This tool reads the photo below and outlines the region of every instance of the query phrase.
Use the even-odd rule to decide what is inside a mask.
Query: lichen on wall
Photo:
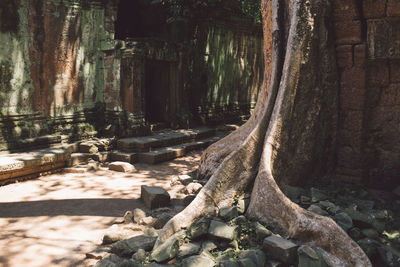
[[[196,45],[194,49],[192,77],[191,78],[193,86],[192,95],[192,106],[197,107],[198,114],[206,119],[214,117],[215,119],[219,116],[229,113],[237,113],[245,116],[254,106],[256,102],[258,93],[263,81],[263,59],[262,38],[261,25],[252,25],[246,20],[234,22],[228,22],[220,21],[216,23],[207,23],[201,24],[198,37],[196,41]]]

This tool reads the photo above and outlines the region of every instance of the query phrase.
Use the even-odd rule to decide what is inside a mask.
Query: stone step
[[[117,145],[118,150],[125,152],[149,152],[154,150],[160,147],[172,146],[194,141],[213,136],[215,134],[215,130],[211,128],[207,127],[199,127],[194,129],[166,130],[157,132],[149,136],[126,138],[118,140]]]
[[[134,163],[138,161],[138,153],[123,152],[121,151],[116,150],[111,152],[110,157],[111,161],[119,161],[131,163]]]
[[[67,148],[50,148],[46,149],[37,150],[23,153],[16,153],[5,155],[0,158],[0,181],[7,180],[19,177],[23,177],[28,175],[37,174],[48,171],[64,167],[67,165],[71,158],[71,150]]]
[[[212,137],[210,138],[204,139],[192,142],[180,144],[178,145],[159,148],[150,152],[146,152],[138,153],[137,158],[140,163],[154,164],[165,161],[171,160],[183,156],[188,152],[193,150],[205,148],[211,144],[219,140],[219,137]]]

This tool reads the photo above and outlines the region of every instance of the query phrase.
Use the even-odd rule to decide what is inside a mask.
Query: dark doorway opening
[[[162,39],[166,38],[168,35],[166,22],[167,16],[167,9],[161,5],[151,4],[151,1],[145,0],[120,0],[117,13],[117,19],[115,23],[115,39],[124,40],[127,38],[145,38],[154,37]]]
[[[147,60],[145,68],[145,117],[147,121],[152,123],[163,122],[167,122],[168,120],[170,108],[169,109],[169,104],[170,83],[170,63],[166,61],[152,60]]]

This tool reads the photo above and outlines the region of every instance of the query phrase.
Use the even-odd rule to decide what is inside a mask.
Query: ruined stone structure
[[[243,15],[239,18],[232,15],[217,23],[204,19],[196,23],[198,39],[193,43],[188,29],[185,36],[178,36],[182,29],[174,25],[166,27],[166,16],[148,1],[102,0],[26,0],[15,1],[7,0],[0,3],[1,20],[0,25],[0,150],[13,150],[27,147],[26,139],[40,137],[42,143],[60,142],[60,138],[79,138],[96,133],[128,136],[145,132],[149,123],[162,122],[172,126],[186,126],[194,121],[201,122],[224,119],[235,109],[237,116],[248,115],[255,103],[262,78],[263,65],[261,26],[253,23],[252,19]]]
[[[0,151],[11,151],[58,142],[62,139],[76,139],[97,133],[129,136],[146,132],[150,123],[162,122],[168,125],[185,127],[190,124],[227,120],[249,114],[255,103],[263,78],[262,27],[254,24],[251,19],[234,13],[215,18],[199,18],[195,23],[196,37],[183,25],[160,26],[165,20],[161,11],[157,11],[158,22],[146,20],[146,12],[153,12],[142,1],[106,0],[2,0],[0,4]],[[396,0],[333,0],[335,41],[340,82],[339,95],[340,102],[336,175],[343,180],[385,185],[398,180],[400,171],[400,38],[400,3]]]
[[[333,0],[334,7],[337,60],[340,78],[340,106],[338,140],[337,169],[338,176],[346,180],[360,181],[379,186],[398,184],[400,179],[400,78],[400,2],[395,0]]]

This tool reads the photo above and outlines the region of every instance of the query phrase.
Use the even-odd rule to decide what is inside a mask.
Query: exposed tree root
[[[355,242],[331,219],[317,215],[303,209],[288,199],[282,192],[276,182],[296,182],[312,173],[312,169],[324,165],[321,159],[327,153],[332,145],[331,133],[334,123],[329,122],[329,118],[335,119],[337,108],[336,65],[333,46],[329,45],[328,26],[330,9],[329,0],[263,0],[264,43],[266,48],[266,56],[273,54],[267,61],[265,78],[270,81],[265,83],[255,111],[248,123],[229,136],[207,149],[203,156],[200,174],[205,177],[212,176],[192,203],[168,222],[160,233],[156,246],[180,229],[188,227],[195,219],[201,216],[215,214],[219,208],[231,205],[235,196],[243,191],[255,179],[248,216],[273,225],[283,234],[316,247],[324,256],[327,262],[333,266],[371,266],[369,259]]]

